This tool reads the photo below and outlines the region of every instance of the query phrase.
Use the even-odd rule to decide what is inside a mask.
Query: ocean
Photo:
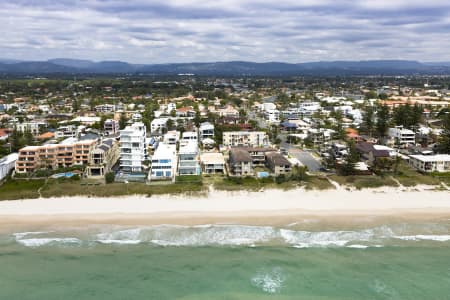
[[[48,226],[37,231],[3,231],[0,235],[0,299],[17,300],[38,299],[186,299],[321,299],[450,299],[450,220],[419,222],[395,222],[370,226],[348,225],[330,226],[311,219],[276,227],[225,224],[219,225],[185,226],[166,225],[152,226],[97,225],[81,226]]]

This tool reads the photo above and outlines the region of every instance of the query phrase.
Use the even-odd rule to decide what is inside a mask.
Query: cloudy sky
[[[325,60],[408,59],[426,61],[450,61],[450,0],[444,0],[247,0],[66,0],[0,0],[0,57],[34,60],[62,57],[102,60],[120,60],[136,63],[152,63],[245,60],[258,62],[271,61],[298,62]]]

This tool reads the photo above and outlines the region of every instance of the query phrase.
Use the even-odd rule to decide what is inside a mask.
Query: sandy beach
[[[275,190],[268,190],[260,192],[235,192],[211,191],[207,196],[201,197],[180,195],[174,196],[168,195],[148,197],[138,195],[134,196],[108,198],[70,197],[7,201],[0,202],[0,226],[16,226],[34,223],[83,224],[84,223],[136,224],[206,224],[229,223],[267,225],[286,224],[310,217],[328,219],[344,222],[350,218],[360,217],[364,220],[372,220],[366,217],[381,218],[433,218],[450,216],[450,191],[433,191],[424,187],[404,191],[396,188],[371,189],[356,191],[343,190],[307,191],[300,189],[287,191]]]

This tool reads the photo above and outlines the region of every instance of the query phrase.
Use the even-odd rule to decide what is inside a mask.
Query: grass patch
[[[38,189],[44,186],[45,180],[16,180],[8,179],[4,184],[0,186],[0,200],[10,200],[39,198]]]
[[[82,185],[78,182],[59,182],[51,181],[42,191],[43,198],[44,197],[76,196],[81,195],[97,197],[105,197],[131,195],[137,194],[150,196],[154,195],[167,194],[199,193],[205,191],[205,187],[200,183],[182,183],[154,185],[148,185],[141,183],[130,183],[126,184],[122,183],[118,183],[94,185]]]
[[[399,185],[388,176],[364,175],[342,176],[337,175],[333,175],[329,178],[343,186],[349,186],[354,187],[358,189],[369,188],[377,188],[385,186],[391,186],[395,187]]]
[[[427,174],[423,174],[418,172],[405,163],[403,161],[399,166],[397,173],[392,175],[404,186],[409,187],[415,186],[420,184],[429,185],[439,185],[441,181],[437,178]]]

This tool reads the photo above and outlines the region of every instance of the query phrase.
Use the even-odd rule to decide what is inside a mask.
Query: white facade
[[[169,145],[164,143],[160,143],[154,154],[152,158],[152,162],[150,178],[153,180],[169,179],[173,179],[176,173],[177,169],[177,165],[178,161],[177,162],[176,145]]]
[[[151,133],[154,134],[162,134],[166,129],[167,131],[167,123],[169,119],[167,118],[156,118],[158,119],[154,119],[151,123]]]
[[[233,131],[229,132],[223,132],[223,146],[233,147],[244,146],[250,147],[254,147],[269,146],[269,140],[268,136],[265,132],[259,131],[249,132],[251,131]]]
[[[6,177],[7,177],[10,172],[15,168],[15,164],[18,158],[18,153],[12,153],[5,157],[0,160],[0,180],[2,180]]]
[[[393,128],[389,128],[388,132],[388,136],[391,138],[395,139],[399,144],[400,145],[412,144],[413,146],[415,143],[415,133],[412,131],[408,129],[404,129],[404,128],[400,126]]]
[[[176,131],[169,131],[164,135],[164,139],[163,140],[165,144],[172,145],[176,145],[180,138],[180,132]]]
[[[201,162],[202,170],[204,174],[224,174],[225,172],[225,161],[224,157],[222,153],[202,153],[200,158]]]
[[[180,145],[178,158],[179,157],[178,175],[200,175],[201,173],[200,165],[199,160],[199,151],[198,144],[196,140],[191,140]]]
[[[95,106],[95,110],[96,112],[105,113],[111,113],[115,111],[115,105],[111,104],[103,104]]]
[[[410,160],[409,161],[410,165],[420,171],[425,172],[450,172],[450,154],[439,154],[437,155],[409,155]]]
[[[266,110],[264,114],[265,115],[265,119],[270,123],[274,124],[278,124],[280,121],[280,111],[279,111],[275,109],[270,109],[272,110]]]
[[[205,123],[201,123],[199,129],[199,136],[201,141],[208,138],[210,139],[214,139],[214,125],[208,122],[203,122]]]
[[[143,162],[148,159],[147,154],[146,131],[145,124],[138,122],[131,125],[120,131],[120,166],[122,171],[127,172],[143,172]]]

